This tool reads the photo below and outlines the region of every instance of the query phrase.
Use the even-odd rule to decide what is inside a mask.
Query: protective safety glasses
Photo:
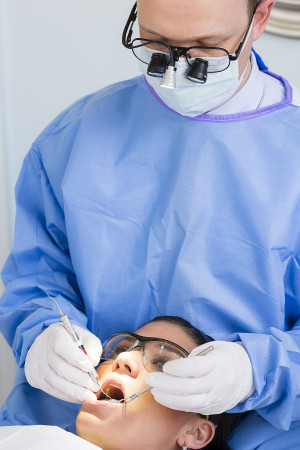
[[[155,77],[163,77],[169,67],[174,67],[179,58],[184,56],[191,68],[187,76],[189,80],[199,83],[205,83],[207,79],[207,74],[221,72],[228,69],[232,61],[236,61],[244,47],[250,31],[251,27],[259,2],[258,2],[253,12],[252,17],[243,38],[234,54],[230,54],[226,49],[218,47],[197,46],[189,47],[174,47],[163,41],[157,40],[152,40],[139,38],[132,40],[133,31],[133,27],[137,17],[137,3],[133,6],[122,35],[122,43],[126,48],[131,49],[133,53],[139,60],[148,65],[148,74]],[[166,85],[165,87],[171,87]]]
[[[114,362],[121,353],[139,350],[142,351],[142,359],[144,367],[150,372],[162,372],[165,363],[172,360],[186,357],[190,354],[185,349],[170,341],[162,339],[142,336],[134,333],[126,332],[121,332],[113,335],[109,340],[105,342],[101,360]]]

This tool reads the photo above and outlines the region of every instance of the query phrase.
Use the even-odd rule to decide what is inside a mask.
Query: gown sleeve
[[[55,297],[60,307],[74,323],[84,328],[88,325],[83,303],[75,276],[69,251],[62,204],[58,199],[53,190],[37,149],[33,147],[25,159],[16,187],[16,202],[17,206],[14,244],[13,249],[3,269],[2,278],[6,289],[0,301],[0,330],[13,350],[18,366],[23,366],[28,350],[38,335],[49,325],[60,320],[59,312],[53,300],[48,298],[47,292],[51,290],[51,296]]]
[[[291,423],[300,419],[300,300],[300,257],[293,253],[288,259],[284,278],[285,290],[285,313],[291,323],[291,328],[285,331],[270,327],[264,334],[236,333],[229,338],[233,341],[242,341],[248,353],[252,363],[256,392],[247,401],[236,406],[229,412],[241,412],[255,409],[260,416],[277,428],[285,430],[289,430]]]

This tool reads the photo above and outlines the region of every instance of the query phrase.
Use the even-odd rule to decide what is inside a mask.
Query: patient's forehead
[[[194,341],[182,328],[177,325],[166,322],[153,322],[143,326],[136,331],[137,334],[148,337],[153,337],[165,339],[173,342],[182,347],[190,353],[197,345]]]

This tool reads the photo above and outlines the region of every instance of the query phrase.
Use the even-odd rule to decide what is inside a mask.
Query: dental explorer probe
[[[120,403],[125,402],[123,403],[128,403],[134,400],[144,393],[153,388],[150,386],[146,386],[146,387],[136,393],[133,394],[129,396],[124,399],[118,400],[114,399],[110,399],[109,402],[112,403]],[[196,356],[204,356],[214,350],[214,346],[210,346],[195,355]]]
[[[88,357],[87,353],[79,337],[78,336],[74,327],[70,321],[67,315],[63,313],[56,300],[52,297],[49,294],[50,291],[48,291],[47,294],[48,297],[55,302],[59,311],[61,320],[64,327],[80,350],[82,350],[84,354]],[[97,385],[101,387],[96,370],[93,367],[93,370],[87,373],[90,377]]]
[[[133,394],[129,396],[124,399],[119,400],[115,399],[113,399],[107,400],[111,403],[126,403],[126,404],[134,400],[144,393],[151,389],[153,387],[149,386],[146,386],[146,387],[136,393]],[[103,393],[106,395],[108,394]]]

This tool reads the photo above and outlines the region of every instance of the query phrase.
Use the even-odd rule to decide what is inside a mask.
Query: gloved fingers
[[[209,374],[216,368],[217,364],[217,360],[213,352],[203,356],[196,356],[178,359],[167,362],[163,367],[163,373],[167,374],[182,378],[197,377],[201,377],[205,376]]]
[[[207,394],[199,395],[179,395],[171,394],[156,390],[152,388],[151,392],[157,402],[169,408],[176,410],[190,412],[195,412],[199,413],[202,405],[206,406],[206,400]]]
[[[147,384],[156,390],[156,392],[160,392],[178,395],[187,395],[204,394],[211,391],[214,387],[216,382],[215,377],[209,375],[205,377],[195,378],[183,378],[177,377],[163,373],[151,373],[147,375]]]
[[[179,395],[175,395],[167,394],[160,392],[159,393],[152,389],[151,391],[154,397],[157,402],[171,409],[188,412],[193,412],[204,415],[220,414],[225,412],[224,406],[220,403],[211,404],[211,402],[208,394],[190,395],[184,395],[186,396]],[[228,409],[234,406],[233,403]]]
[[[89,358],[91,361],[94,367],[98,365],[99,363],[102,352],[102,345],[100,339],[96,336],[90,332],[79,327],[75,327],[76,331],[80,337],[81,340],[84,346]]]
[[[64,359],[55,353],[51,352],[48,357],[48,364],[58,375],[75,384],[86,388],[92,391],[97,392],[99,389],[99,385],[93,381],[89,375],[81,370],[65,361]],[[42,376],[44,376],[44,371],[42,371]]]
[[[147,378],[147,383],[153,387],[151,391],[156,401],[170,408],[179,410],[188,411],[204,414],[219,414],[230,409],[253,394],[253,373],[250,359],[241,344],[219,341],[212,343],[214,350],[206,355],[195,356],[196,352],[203,351],[203,346],[198,348],[186,359],[172,361],[164,365],[164,373],[150,373]]]
[[[25,363],[25,372],[26,378],[29,384],[33,387],[42,390],[47,393],[62,400],[72,402],[79,403],[82,401],[78,399],[72,399],[65,393],[53,386],[53,384],[50,384],[53,379],[58,377],[52,369],[46,363],[44,366],[42,372],[34,365],[31,359],[31,355],[27,355]],[[57,385],[57,381],[53,383]],[[46,380],[49,379],[50,383]],[[94,395],[90,390],[92,395]]]
[[[39,386],[33,386],[36,387],[42,390],[48,394],[57,398],[64,401],[70,402],[70,400],[68,396],[64,393],[56,389],[45,380],[44,379],[40,379],[39,382]],[[73,403],[80,403],[80,401],[76,402]]]
[[[193,412],[204,415],[219,414],[223,413],[224,409],[221,405],[217,404],[211,405],[208,394],[188,395],[175,395],[167,394],[160,392],[155,392],[155,390],[151,390],[154,397],[157,402],[169,408],[176,410],[189,412]]]
[[[84,400],[77,400],[78,399],[72,398],[70,398],[67,394],[56,389],[52,386],[45,380],[42,380],[42,385],[41,389],[51,395],[64,401],[81,404],[83,402],[81,401],[88,400],[95,400],[96,397],[94,393],[88,390],[86,392],[85,396]]]
[[[52,338],[52,344],[53,352],[57,353],[60,356],[69,363],[85,372],[91,371],[94,367],[92,363],[89,359],[84,353],[74,342],[71,337],[66,330],[62,327],[58,327],[55,331]]]
[[[48,374],[46,383],[48,383],[52,389],[61,393],[65,395],[69,402],[76,403],[80,403],[88,399],[91,400],[91,399],[96,400],[97,398],[95,394],[91,391],[85,388],[75,384],[58,375],[50,366],[48,369]],[[53,394],[50,392],[51,395],[55,395]]]

